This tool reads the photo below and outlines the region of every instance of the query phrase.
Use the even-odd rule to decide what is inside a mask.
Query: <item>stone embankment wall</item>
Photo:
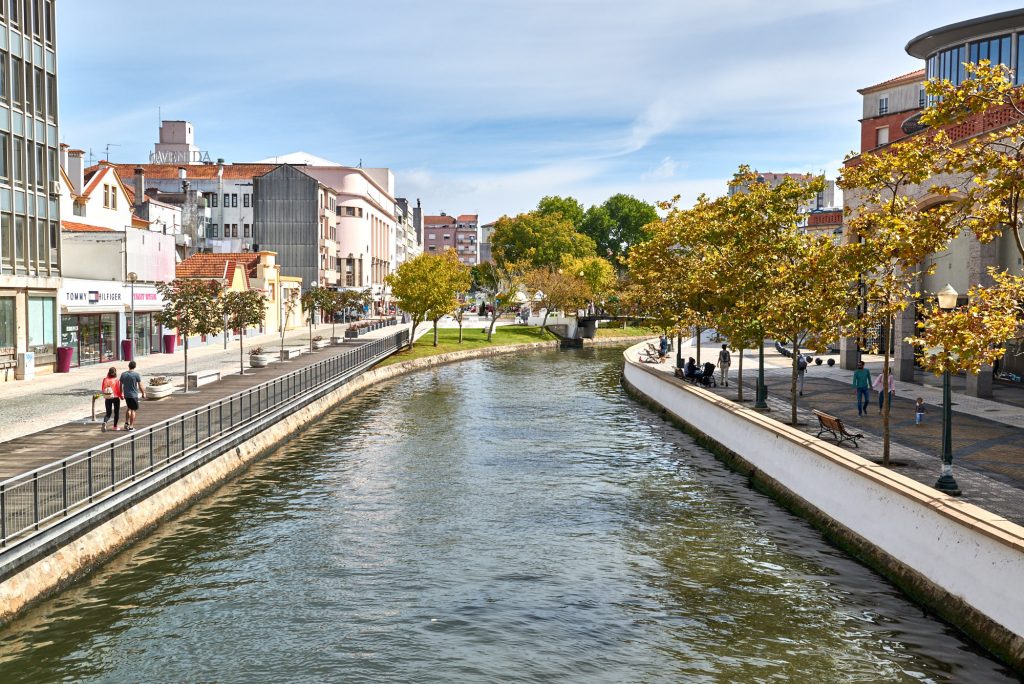
[[[193,463],[183,462],[173,472],[161,471],[139,481],[113,499],[102,502],[65,522],[67,530],[39,543],[50,550],[25,567],[0,567],[0,623],[8,622],[33,603],[61,589],[106,560],[115,553],[243,470],[246,466],[272,450],[286,439],[333,408],[340,401],[366,387],[410,372],[458,361],[542,349],[558,349],[559,342],[552,341],[491,347],[455,352],[398,363],[370,370],[282,418],[269,421],[264,428],[245,440],[220,445],[214,454],[197,454]],[[636,338],[604,338],[592,343],[597,346],[622,345]]]
[[[757,486],[818,526],[839,545],[882,573],[916,600],[933,610],[1022,673],[1024,668],[1024,528],[966,502],[948,496],[836,446],[637,362],[635,347],[627,351],[623,377],[628,390],[680,424],[734,468],[747,474]]]

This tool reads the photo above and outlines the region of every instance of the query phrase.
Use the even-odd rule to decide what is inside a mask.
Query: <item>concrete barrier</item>
[[[852,453],[654,369],[643,366],[636,357],[639,347],[628,349],[622,378],[630,392],[657,408],[661,408],[729,464],[749,475],[757,485],[821,528],[832,539],[1016,669],[1024,673],[1024,528],[971,504],[946,495]]]

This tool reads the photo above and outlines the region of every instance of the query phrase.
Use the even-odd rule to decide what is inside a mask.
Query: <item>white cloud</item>
[[[670,179],[675,175],[676,171],[680,166],[680,163],[675,161],[670,157],[666,156],[662,160],[655,168],[641,176],[641,180],[646,181],[658,181]]]

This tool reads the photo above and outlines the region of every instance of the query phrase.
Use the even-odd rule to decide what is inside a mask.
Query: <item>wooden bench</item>
[[[17,361],[14,357],[9,359],[4,359],[0,360],[0,370],[4,370],[4,377],[5,381],[9,379],[9,374],[12,370],[16,370],[17,366]]]
[[[284,360],[290,360],[296,358],[307,349],[304,347],[296,346],[294,347],[285,347],[281,349],[281,358]]]
[[[187,389],[196,389],[202,385],[221,380],[221,372],[218,370],[206,370],[187,374]]]
[[[853,434],[848,431],[840,418],[814,409],[813,413],[817,417],[820,427],[817,437],[821,437],[823,433],[829,433],[838,440],[838,446],[848,441],[852,443],[854,447],[858,447],[857,441],[864,436],[861,434]]]

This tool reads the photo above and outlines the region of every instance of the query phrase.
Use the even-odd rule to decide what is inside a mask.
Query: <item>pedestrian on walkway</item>
[[[665,363],[667,359],[669,351],[669,343],[666,335],[661,335],[659,342],[659,347],[658,351],[660,363]]]
[[[797,362],[798,376],[798,386],[799,396],[803,396],[806,373],[808,366],[808,357],[802,354],[798,358]]]
[[[723,344],[718,356],[718,364],[721,374],[721,382],[724,386],[728,387],[728,374],[731,361],[731,356],[726,343]]]
[[[889,403],[891,408],[893,398],[895,394],[895,382],[891,372],[886,373],[884,372],[875,378],[872,387],[879,392],[878,402],[879,404],[879,414],[882,414],[885,401],[886,392],[883,388],[887,389],[889,396]]]
[[[121,374],[120,379],[121,391],[127,407],[125,429],[132,432],[135,428],[135,423],[140,399],[145,399],[145,392],[143,382],[139,373],[135,371],[136,361],[130,361],[128,370]]]
[[[856,396],[858,415],[866,414],[869,403],[869,393],[871,385],[871,378],[870,371],[866,369],[863,361],[860,361],[856,370],[853,375],[852,384],[856,389]]]
[[[924,401],[922,397],[917,397],[915,405],[915,424],[920,424],[922,423],[925,411],[925,406]]]
[[[103,394],[105,403],[105,415],[101,428],[103,432],[107,431],[107,424],[113,415],[113,424],[112,429],[115,431],[119,430],[118,426],[120,414],[120,406],[122,397],[122,393],[120,383],[118,379],[117,371],[115,367],[111,367],[101,382],[101,393]]]

